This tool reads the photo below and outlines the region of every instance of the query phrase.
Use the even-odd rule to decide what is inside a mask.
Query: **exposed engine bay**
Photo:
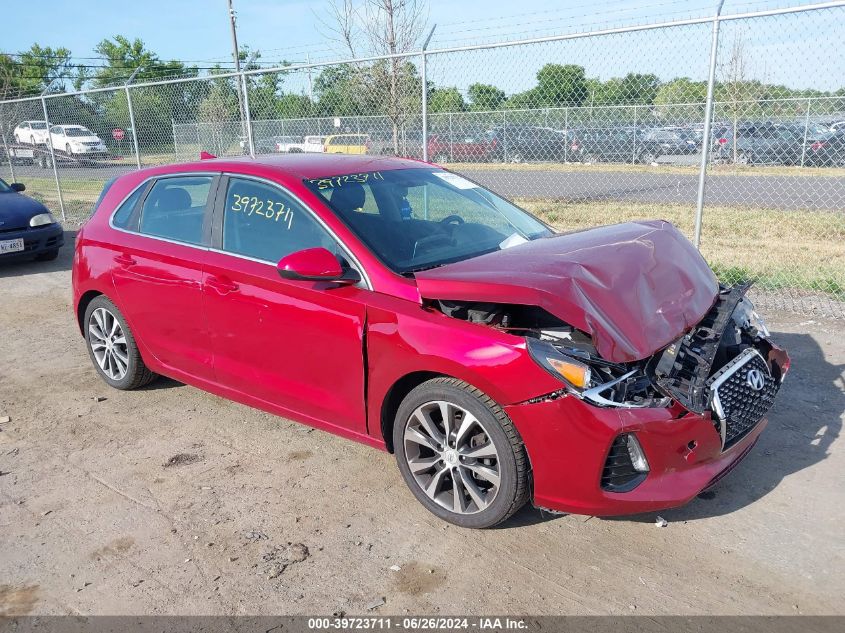
[[[432,305],[448,316],[496,328],[525,338],[530,352],[537,362],[565,383],[566,388],[535,400],[554,398],[570,393],[595,405],[626,408],[665,407],[674,401],[695,414],[714,410],[714,418],[728,418],[730,413],[720,406],[717,388],[743,365],[745,374],[760,362],[768,375],[762,377],[774,386],[759,391],[766,400],[773,399],[782,378],[783,370],[777,361],[779,352],[768,340],[769,332],[745,295],[750,284],[731,287],[721,287],[714,305],[701,322],[678,340],[648,358],[626,363],[610,363],[598,354],[589,335],[569,325],[541,308],[532,306],[436,300]]]

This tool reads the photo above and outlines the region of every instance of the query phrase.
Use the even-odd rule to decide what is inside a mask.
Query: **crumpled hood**
[[[0,193],[0,225],[0,229],[7,230],[22,228],[27,228],[32,217],[39,214],[48,212],[47,208],[41,203],[33,199],[15,192]]]
[[[539,306],[574,327],[590,334],[598,353],[610,362],[626,362],[646,358],[675,341],[704,317],[716,300],[719,282],[694,246],[669,222],[657,220],[625,223],[536,240],[460,262],[416,273],[415,277],[421,297],[431,299],[490,302]]]

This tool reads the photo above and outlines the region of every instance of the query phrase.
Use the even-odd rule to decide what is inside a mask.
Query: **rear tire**
[[[142,358],[136,342],[121,312],[106,296],[100,295],[92,300],[86,308],[83,325],[89,355],[94,366],[101,377],[108,385],[120,390],[131,390],[147,385],[158,376],[147,368]]]
[[[399,407],[393,428],[393,444],[399,469],[409,488],[420,503],[443,520],[465,528],[488,528],[505,521],[523,506],[530,496],[530,466],[523,442],[510,419],[496,402],[479,390],[464,382],[453,378],[439,377],[422,383],[409,393]]]

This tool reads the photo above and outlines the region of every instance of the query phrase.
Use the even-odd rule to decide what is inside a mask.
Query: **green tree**
[[[655,114],[660,120],[684,122],[694,120],[699,120],[703,117],[707,90],[707,85],[705,81],[694,81],[687,77],[681,77],[662,84],[657,91],[653,101]]]
[[[436,113],[443,112],[461,112],[467,109],[463,96],[457,88],[452,87],[450,88],[437,88],[430,91],[428,102],[429,111]]]
[[[661,85],[660,79],[654,74],[628,73],[621,81],[620,91],[623,99],[623,103],[632,104],[649,105],[653,103],[656,95]]]
[[[103,39],[93,50],[103,58],[104,65],[94,73],[93,82],[95,87],[122,85],[137,68],[141,69],[136,76],[135,82],[139,83],[174,76],[197,76],[198,70],[194,67],[187,67],[179,61],[163,61],[153,52],[147,49],[143,41],[139,37],[131,40],[124,36],[118,35],[111,39]]]
[[[510,97],[504,105],[509,108],[521,108],[568,107],[579,106],[583,104],[588,95],[588,86],[584,68],[577,65],[546,64],[537,73],[537,86],[524,92],[516,94]]]
[[[536,90],[540,107],[551,106],[581,106],[587,97],[587,89],[585,71],[583,67],[571,64],[566,65],[552,64],[545,64],[537,74],[538,83]]]
[[[507,98],[505,92],[491,85],[477,83],[469,85],[468,92],[468,97],[471,104],[470,109],[478,111],[498,110]]]

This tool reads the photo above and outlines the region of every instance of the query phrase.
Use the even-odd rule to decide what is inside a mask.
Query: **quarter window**
[[[246,179],[230,178],[225,201],[223,229],[223,250],[274,263],[290,253],[309,248],[323,247],[337,253],[337,245],[327,232],[305,208],[277,187],[264,183]]]
[[[135,227],[130,226],[133,211],[147,186],[143,185],[135,190],[120,206],[112,218],[112,224],[118,228],[130,230],[134,230],[137,226],[137,215],[135,218]],[[104,188],[94,208],[95,211],[113,182],[111,180]]]
[[[141,212],[140,225],[140,233],[198,245],[203,242],[203,228],[206,205],[213,177],[209,176],[190,176],[161,179],[157,181],[146,198]]]

